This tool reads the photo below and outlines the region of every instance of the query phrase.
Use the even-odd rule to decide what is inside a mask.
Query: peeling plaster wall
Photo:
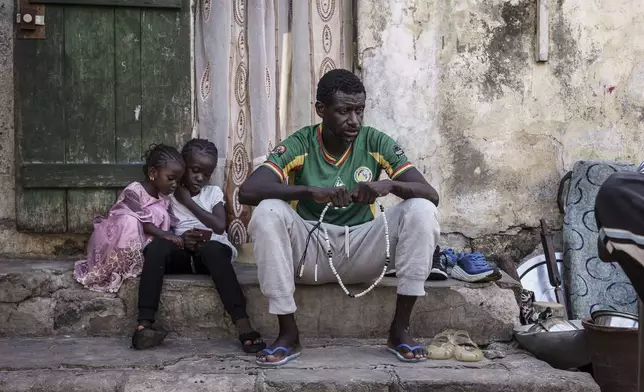
[[[397,138],[410,157],[440,193],[442,232],[454,234],[447,241],[479,238],[478,247],[494,253],[496,247],[489,243],[517,240],[525,244],[524,232],[532,233],[526,241],[538,247],[538,231],[529,229],[538,226],[540,218],[546,218],[552,227],[561,228],[561,217],[556,208],[556,194],[559,180],[579,159],[606,159],[637,162],[643,158],[641,129],[644,121],[644,16],[644,3],[640,0],[550,0],[550,60],[546,63],[535,63],[536,0],[358,0],[358,66],[367,90],[366,122]],[[521,257],[531,252],[527,250],[512,256]]]

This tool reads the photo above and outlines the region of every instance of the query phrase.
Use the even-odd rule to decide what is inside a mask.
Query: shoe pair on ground
[[[448,249],[441,251],[438,246],[434,253],[429,279],[432,280],[446,280],[448,277],[448,272],[451,268],[449,275],[454,278],[463,281],[472,283],[485,282],[489,282],[499,280],[502,276],[498,268],[490,265],[483,254],[479,252],[468,253],[464,251],[457,255],[452,249]]]
[[[495,281],[501,279],[502,275],[498,268],[490,265],[483,254],[479,252],[468,253],[464,251],[457,255],[451,248],[443,251],[437,246],[432,259],[432,266],[428,280],[437,281],[447,280],[451,276],[452,278],[471,283],[478,283]],[[392,269],[387,272],[386,276],[395,276],[395,269]]]
[[[427,348],[428,353],[427,357],[430,359],[439,360],[455,359],[464,362],[476,362],[481,361],[484,357],[484,353],[471,339],[466,331],[449,329],[437,335],[436,335]]]

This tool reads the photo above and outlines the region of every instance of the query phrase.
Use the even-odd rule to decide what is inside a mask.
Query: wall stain
[[[553,74],[561,84],[565,93],[561,96],[572,96],[573,90],[571,83],[573,74],[580,64],[580,59],[584,59],[574,37],[574,33],[571,27],[565,19],[563,9],[564,0],[559,0],[555,9],[550,12],[551,23],[550,28],[550,55],[549,64],[552,69]]]
[[[85,250],[87,246],[87,241],[83,241],[82,243],[77,242],[70,239],[66,239],[63,244],[54,247],[54,255],[60,257],[69,257],[85,255]]]
[[[453,167],[453,172],[447,180],[449,187],[454,191],[450,194],[462,195],[476,193],[478,190],[487,186],[495,180],[489,174],[484,155],[475,146],[474,141],[466,137],[462,128],[456,124],[458,116],[458,111],[450,102],[441,112],[441,134],[448,140],[447,144],[452,152],[450,156],[451,160],[449,167]]]
[[[533,44],[536,13],[536,4],[531,1],[522,1],[515,5],[507,2],[502,5],[501,18],[504,23],[490,31],[491,39],[485,51],[488,55],[489,67],[483,76],[482,87],[484,101],[489,101],[503,97],[503,85],[517,92],[523,92],[524,88],[522,77],[523,71],[527,68],[530,56],[524,45],[524,40],[527,36]]]

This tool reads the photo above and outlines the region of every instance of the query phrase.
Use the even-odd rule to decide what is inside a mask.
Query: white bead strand
[[[382,213],[385,230],[385,241],[386,247],[385,251],[386,259],[382,272],[373,284],[363,291],[357,294],[353,294],[347,289],[338,273],[337,272],[333,263],[333,255],[327,229],[323,222],[324,217],[331,205],[331,203],[327,204],[321,214],[319,220],[319,224],[322,228],[325,242],[329,265],[339,284],[345,293],[352,298],[358,298],[365,295],[375,288],[378,285],[385,275],[390,263],[390,250],[389,229],[387,220],[384,212],[384,208],[378,201],[377,203]],[[317,282],[317,262],[316,260],[315,273],[315,279]]]

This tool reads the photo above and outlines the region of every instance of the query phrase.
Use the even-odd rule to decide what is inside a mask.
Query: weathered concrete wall
[[[468,238],[479,238],[472,245],[494,252],[513,244],[525,248],[514,257],[526,254],[540,242],[533,229],[542,217],[559,228],[562,222],[555,201],[559,180],[579,159],[611,159],[635,162],[643,158],[641,128],[644,123],[644,3],[638,0],[609,1],[591,0],[550,0],[550,62],[535,63],[536,0],[358,0],[358,58],[368,95],[367,122],[395,136],[441,194],[441,220],[444,233],[459,233]],[[464,239],[459,235],[452,235],[450,239]]]
[[[20,256],[40,256],[44,255],[57,256],[72,256],[77,255],[84,250],[84,237],[80,237],[44,235],[32,235],[17,233],[15,226],[15,208],[14,121],[13,49],[14,0],[0,0],[0,254],[10,254]]]

